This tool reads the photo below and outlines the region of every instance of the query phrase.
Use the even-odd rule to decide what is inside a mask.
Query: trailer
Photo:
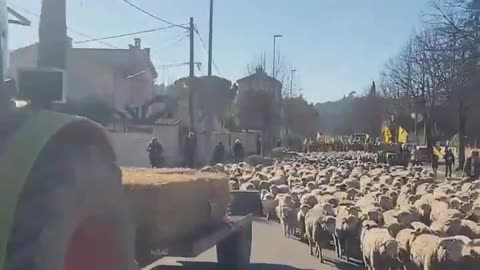
[[[151,264],[164,257],[175,257],[194,258],[213,247],[216,246],[217,258],[218,264],[222,267],[219,269],[246,269],[250,263],[252,234],[252,214],[245,216],[230,216],[230,223],[220,226],[215,226],[199,232],[183,239],[179,239],[170,246],[166,246],[162,243],[152,243],[147,240],[137,239],[136,248],[136,260],[139,267],[142,268]]]

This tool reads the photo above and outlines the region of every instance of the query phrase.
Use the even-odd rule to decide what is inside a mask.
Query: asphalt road
[[[309,255],[308,246],[302,243],[297,240],[285,238],[279,224],[274,222],[268,222],[263,219],[256,219],[253,224],[253,236],[251,266],[248,270],[315,270],[319,269],[324,270],[334,270],[338,269],[345,270],[358,270],[363,268],[357,266],[336,260],[333,251],[328,250],[324,252],[324,257],[328,260],[325,264],[321,264],[317,258]],[[214,248],[193,259],[175,258],[164,258],[153,265],[148,269],[157,270],[212,270],[216,269],[216,252]]]

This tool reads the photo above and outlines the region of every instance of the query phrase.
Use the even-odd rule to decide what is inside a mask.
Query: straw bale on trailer
[[[154,243],[166,243],[186,237],[198,231],[223,221],[226,214],[231,197],[229,191],[227,175],[199,172],[189,169],[156,169],[122,168],[123,178],[123,185],[129,204],[131,214],[137,228],[137,235]]]

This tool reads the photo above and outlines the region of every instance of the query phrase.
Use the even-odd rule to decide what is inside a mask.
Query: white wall
[[[163,155],[168,166],[175,167],[181,165],[182,161],[182,154],[180,145],[179,128],[178,126],[154,126],[154,136],[157,137],[162,146],[164,151]]]
[[[113,145],[117,158],[117,164],[121,166],[128,167],[150,167],[150,164],[148,156],[148,152],[146,150],[152,138],[152,135],[147,133],[130,133],[110,132],[110,139]]]

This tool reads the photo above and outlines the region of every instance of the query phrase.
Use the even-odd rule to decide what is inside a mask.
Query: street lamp
[[[273,60],[272,73],[272,77],[274,78],[276,77],[275,73],[276,57],[276,39],[282,37],[283,37],[283,35],[277,34],[276,33],[273,37]]]

